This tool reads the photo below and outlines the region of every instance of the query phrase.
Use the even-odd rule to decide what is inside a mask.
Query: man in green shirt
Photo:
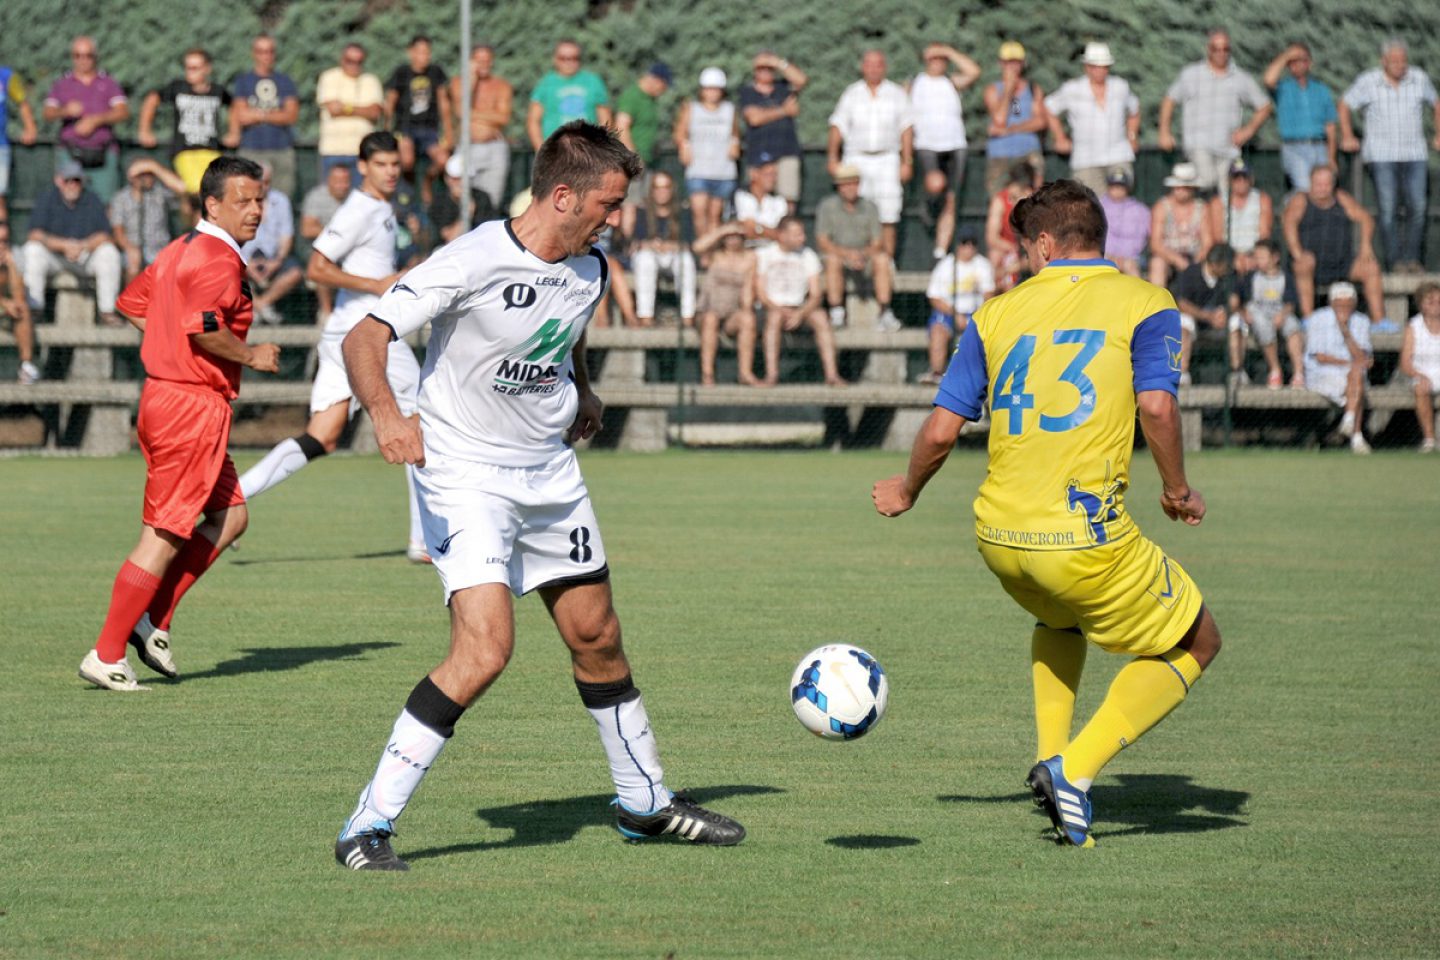
[[[645,165],[644,174],[632,180],[626,200],[627,204],[641,204],[647,195],[655,154],[655,147],[660,125],[660,110],[658,101],[672,83],[673,77],[670,67],[662,62],[656,62],[621,94],[616,101],[616,130],[622,142],[639,156]]]
[[[859,196],[860,170],[852,164],[841,163],[834,171],[835,192],[821,201],[816,207],[815,236],[824,266],[826,291],[831,321],[836,328],[845,324],[845,290],[847,273],[870,278],[880,313],[876,320],[876,328],[883,331],[898,330],[901,325],[891,309],[893,281],[893,262],[885,249],[879,209],[872,201]]]
[[[546,138],[563,124],[580,119],[608,127],[612,120],[607,87],[597,74],[580,68],[582,52],[579,44],[572,40],[562,40],[556,45],[553,56],[554,68],[543,77],[532,93],[527,114],[526,127],[532,147],[537,151]]]

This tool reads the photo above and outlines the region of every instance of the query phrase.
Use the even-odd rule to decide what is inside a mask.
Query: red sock
[[[108,663],[115,663],[124,657],[128,640],[135,625],[150,603],[161,583],[161,579],[127,560],[120,569],[114,582],[109,610],[95,646],[96,651],[101,660]]]
[[[148,606],[151,624],[158,629],[169,630],[176,607],[184,595],[215,561],[220,552],[209,540],[197,532],[187,541],[171,564]]]

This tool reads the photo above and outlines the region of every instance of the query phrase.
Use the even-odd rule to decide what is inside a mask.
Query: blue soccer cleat
[[[1059,842],[1080,847],[1095,847],[1095,841],[1090,832],[1092,809],[1088,794],[1073,786],[1064,776],[1062,757],[1057,755],[1034,765],[1025,782],[1033,792],[1035,804],[1044,809],[1055,827]]]

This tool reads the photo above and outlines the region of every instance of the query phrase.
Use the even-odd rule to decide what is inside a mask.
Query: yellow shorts
[[[981,542],[978,547],[984,561],[1013,599],[1045,625],[1057,629],[1078,628],[1091,641],[1111,652],[1151,657],[1168,651],[1181,639],[1199,615],[1203,601],[1199,589],[1177,562],[1165,556],[1158,546],[1136,532],[1115,543],[1074,551],[1042,551],[1017,549]]]
[[[203,174],[211,162],[223,154],[216,151],[207,149],[193,149],[180,152],[174,158],[173,163],[175,171],[184,182],[188,193],[199,194]]]

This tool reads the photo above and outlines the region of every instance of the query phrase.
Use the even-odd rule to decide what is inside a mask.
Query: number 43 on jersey
[[[1042,430],[1053,433],[1066,432],[1086,422],[1094,411],[1096,400],[1095,386],[1084,371],[1105,344],[1105,330],[1063,329],[1053,331],[1053,341],[1055,345],[1077,344],[1080,348],[1070,363],[1060,375],[1059,380],[1074,387],[1079,395],[1077,405],[1064,416],[1039,415],[1039,425]],[[1001,363],[995,382],[995,391],[991,401],[992,413],[998,421],[1001,411],[1008,411],[1007,433],[1017,435],[1024,431],[1026,411],[1035,407],[1035,394],[1027,389],[1031,362],[1037,346],[1037,336],[1022,335]]]

